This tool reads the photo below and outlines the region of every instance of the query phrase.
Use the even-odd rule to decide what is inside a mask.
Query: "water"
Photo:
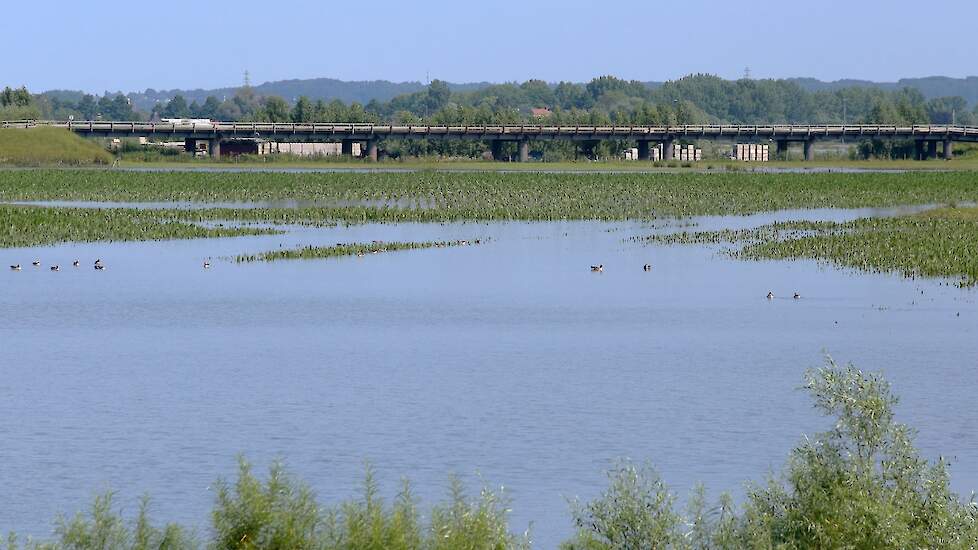
[[[410,476],[425,507],[447,494],[449,473],[461,474],[474,494],[481,482],[504,486],[512,501],[511,527],[520,532],[531,523],[536,548],[553,548],[573,531],[566,498],[593,498],[605,485],[604,471],[619,456],[651,461],[681,495],[700,480],[713,494],[726,489],[742,496],[742,484],[778,470],[803,435],[828,428],[799,387],[805,368],[821,365],[824,352],[867,369],[882,369],[902,398],[898,417],[920,429],[919,444],[927,456],[951,459],[953,487],[964,494],[978,487],[978,410],[972,404],[978,353],[976,292],[893,275],[863,274],[808,262],[747,262],[732,260],[705,246],[644,246],[627,238],[681,228],[682,223],[569,223],[413,224],[293,229],[286,235],[153,243],[88,244],[0,251],[0,265],[25,264],[23,272],[0,272],[0,475],[7,497],[0,509],[0,528],[47,537],[58,513],[83,509],[97,492],[112,488],[129,514],[142,493],[152,494],[154,517],[195,526],[205,535],[216,476],[233,476],[239,452],[263,468],[277,456],[329,503],[358,493],[365,459],[371,461],[390,499],[401,476]],[[218,258],[288,246],[374,240],[483,239],[484,245],[399,252],[329,260],[236,264]],[[748,217],[694,219],[698,229],[752,225],[802,212]],[[849,211],[810,211],[807,218],[845,219],[862,213]],[[60,273],[29,266],[33,258],[63,266]],[[90,267],[96,256],[108,266],[100,273]],[[604,273],[589,272],[595,263],[605,264]]]

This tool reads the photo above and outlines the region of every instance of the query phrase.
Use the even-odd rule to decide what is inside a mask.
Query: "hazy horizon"
[[[98,9],[66,0],[39,4],[17,4],[6,7],[8,20],[32,23],[9,26],[0,43],[9,52],[30,45],[31,55],[6,57],[0,76],[5,85],[25,85],[33,91],[64,89],[94,92],[238,87],[247,69],[254,84],[291,79],[330,78],[347,81],[423,82],[435,78],[457,83],[523,81],[529,79],[583,82],[604,74],[642,81],[665,81],[693,73],[708,73],[731,79],[740,78],[749,66],[753,78],[814,78],[824,81],[853,79],[886,82],[930,76],[966,77],[978,73],[966,44],[971,22],[978,16],[978,4],[961,0],[946,1],[940,10],[919,10],[920,3],[901,0],[887,3],[884,9],[874,3],[851,5],[841,0],[827,0],[811,5],[787,5],[764,0],[753,2],[749,10],[697,0],[670,10],[668,20],[662,21],[663,7],[641,3],[596,11],[584,0],[550,1],[504,10],[482,4],[435,1],[421,7],[383,0],[370,4],[370,10],[333,8],[308,0],[280,3],[272,14],[267,4],[250,0],[228,3],[194,5],[193,19],[180,12],[168,15],[152,5],[139,4],[120,9]],[[937,32],[943,40],[927,39]]]

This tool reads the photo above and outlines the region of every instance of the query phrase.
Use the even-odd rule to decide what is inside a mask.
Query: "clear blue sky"
[[[899,0],[706,0],[597,2],[584,0],[495,1],[437,0],[426,1],[202,0],[180,2],[36,0],[29,2],[5,2],[0,37],[0,84],[26,85],[34,91],[61,88],[91,91],[215,87],[239,84],[246,68],[255,83],[290,78],[332,77],[347,80],[425,80],[425,75],[455,82],[524,80],[530,78],[583,81],[604,73],[639,80],[669,80],[693,72],[708,72],[735,79],[749,66],[754,77],[810,76],[826,80],[845,78],[893,80],[903,77],[942,75],[959,77],[978,74],[978,0],[911,1]]]

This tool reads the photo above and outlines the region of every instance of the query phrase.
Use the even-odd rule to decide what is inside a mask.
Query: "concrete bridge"
[[[220,155],[222,144],[239,141],[341,142],[343,154],[352,154],[354,142],[365,144],[366,157],[377,160],[377,142],[384,139],[462,139],[489,142],[493,158],[502,160],[503,143],[516,143],[520,162],[528,159],[530,141],[563,140],[593,144],[605,139],[637,142],[639,160],[649,160],[651,144],[663,143],[663,160],[673,160],[675,141],[694,140],[727,140],[745,142],[771,141],[776,143],[777,159],[786,153],[790,142],[803,143],[804,160],[814,160],[814,143],[820,140],[865,139],[914,140],[917,159],[936,158],[940,142],[942,158],[951,159],[953,142],[978,142],[978,127],[953,125],[692,125],[658,126],[459,125],[401,125],[354,123],[261,123],[239,122],[169,122],[165,123],[96,121],[0,121],[0,127],[28,128],[41,126],[63,128],[84,136],[114,138],[144,137],[154,139],[184,140],[188,148],[196,149],[196,141],[206,141],[211,155]]]

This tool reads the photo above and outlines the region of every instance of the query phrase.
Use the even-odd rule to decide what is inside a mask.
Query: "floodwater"
[[[799,388],[805,368],[821,366],[825,354],[885,374],[901,397],[898,418],[921,430],[917,441],[927,456],[949,458],[954,488],[965,495],[978,488],[978,412],[973,395],[978,353],[978,306],[975,291],[887,274],[865,274],[810,262],[745,262],[731,259],[706,246],[649,246],[628,240],[655,231],[744,227],[784,218],[849,219],[864,211],[814,211],[648,223],[405,224],[293,229],[283,235],[146,243],[101,243],[0,251],[0,481],[6,496],[0,510],[0,530],[50,537],[56,515],[84,509],[98,492],[113,489],[127,514],[134,514],[139,495],[151,494],[155,518],[195,526],[206,536],[215,477],[234,475],[239,452],[263,469],[276,457],[314,488],[322,502],[334,502],[358,493],[366,459],[372,463],[389,499],[402,475],[411,478],[424,508],[446,495],[451,472],[463,477],[474,495],[481,484],[504,485],[511,500],[513,531],[530,529],[537,548],[552,548],[573,532],[566,499],[595,497],[605,486],[604,471],[620,456],[653,463],[680,496],[702,481],[713,496],[725,489],[742,496],[744,482],[778,471],[802,436],[830,427]],[[375,240],[483,239],[478,246],[385,253],[357,258],[238,264],[219,258],[287,246]],[[97,256],[108,266],[100,273],[90,266]],[[13,262],[25,265],[21,273],[5,270]]]

